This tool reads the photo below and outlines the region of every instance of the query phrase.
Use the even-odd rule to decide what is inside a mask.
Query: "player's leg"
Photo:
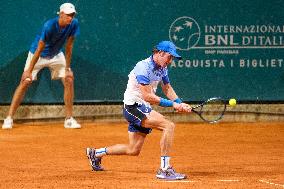
[[[136,132],[138,131],[142,133],[149,134],[153,128],[154,129],[162,130],[162,136],[160,141],[161,153],[161,165],[164,165],[160,168],[163,168],[165,170],[171,167],[169,161],[170,161],[170,157],[169,155],[172,144],[174,132],[174,127],[175,127],[174,123],[166,119],[164,116],[148,107],[147,107],[143,104],[137,104],[137,103],[133,105],[125,105],[124,108],[124,117],[128,120],[129,124],[129,131]]]
[[[87,148],[86,150],[86,154],[89,160],[91,166],[94,171],[100,171],[104,170],[101,165],[101,160],[103,156],[110,155],[127,155],[138,156],[141,150],[145,140],[146,136],[146,134],[138,132],[128,132],[129,136],[129,143],[127,144],[117,144],[107,147],[95,149],[96,148]]]
[[[62,80],[62,82],[64,86],[64,96],[65,110],[66,118],[68,118],[72,117],[73,112],[73,108],[74,90],[74,79],[73,72],[71,71],[65,71],[68,72],[68,76],[67,74]]]
[[[159,113],[154,110],[153,109],[144,121],[143,119],[142,125],[146,128],[150,128],[160,130],[162,131],[162,136],[160,142],[161,152],[161,156],[169,156],[170,154],[171,147],[173,142],[174,134],[174,130],[175,126],[174,123],[165,118],[162,114]]]
[[[16,89],[12,99],[11,105],[9,109],[8,116],[12,117],[15,113],[16,110],[19,106],[22,101],[29,86],[31,85],[32,81],[22,80],[21,79],[20,83]]]
[[[2,129],[11,129],[13,125],[13,117],[17,109],[21,103],[24,97],[27,90],[32,83],[32,81],[30,80],[24,80],[22,78],[18,86],[15,91],[12,99],[11,104],[9,108],[8,114],[2,126]],[[32,80],[35,80],[36,78],[37,73],[42,69],[40,66],[35,65],[35,66],[32,72]],[[33,54],[29,52],[26,62],[24,70],[25,71],[29,68],[30,62],[33,56]]]
[[[73,109],[74,89],[74,79],[73,72],[68,70],[66,70],[66,62],[64,54],[61,52],[50,60],[50,62],[49,67],[51,71],[51,75],[52,79],[61,79],[64,89],[64,93],[65,113],[66,118],[65,120],[64,127],[67,128],[72,128],[76,129],[77,128],[81,128],[81,125],[77,123],[77,121],[72,117],[73,113]]]
[[[143,127],[148,128],[156,129],[162,131],[162,136],[160,141],[161,153],[161,161],[160,168],[155,176],[160,179],[167,179],[172,180],[185,179],[186,175],[175,172],[175,171],[170,164],[170,153],[173,141],[174,135],[174,131],[175,127],[174,123],[167,119],[161,114],[153,110],[152,110],[148,116],[147,115],[147,119],[144,119],[142,123]]]
[[[101,157],[105,155],[125,155],[138,156],[141,150],[145,140],[146,134],[138,132],[128,132],[129,138],[129,143],[127,144],[116,144],[112,146],[105,148],[105,150],[101,149],[97,149],[96,155],[97,157]]]
[[[96,149],[92,148],[87,148],[86,152],[93,170],[98,171],[102,170],[101,166],[100,165],[101,161],[101,157],[105,155],[139,155],[140,152],[144,143],[145,138],[147,134],[151,133],[151,129],[142,127],[142,120],[146,118],[147,114],[151,111],[151,108],[146,108],[144,104],[136,104],[128,106],[129,105],[125,105],[123,111],[124,116],[129,123],[128,131],[129,135],[129,143],[127,144],[118,144],[108,147]]]
[[[68,71],[68,75],[64,76],[66,77],[62,79],[62,82],[64,86],[64,95],[65,111],[66,117],[64,125],[65,128],[79,129],[82,126],[72,117],[73,113],[73,108],[74,90],[74,80],[73,73],[70,69],[70,71]]]

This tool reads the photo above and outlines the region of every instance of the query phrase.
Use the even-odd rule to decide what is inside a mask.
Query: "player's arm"
[[[181,102],[183,101],[179,98],[170,84],[171,83],[163,83],[162,81],[161,87],[162,85],[162,90],[167,97],[171,100],[181,105],[181,106],[178,110],[178,111],[183,112],[190,112],[191,110],[190,104],[189,106],[188,104]]]
[[[160,97],[159,97],[152,92],[152,89],[151,85],[143,84],[139,84],[139,86],[142,96],[143,99],[151,104],[159,104],[160,102]]]
[[[73,74],[71,70],[71,61],[73,49],[73,45],[76,37],[80,34],[80,29],[79,24],[77,19],[73,18],[72,22],[73,28],[72,26],[72,30],[68,38],[67,39],[65,47],[65,51],[66,67],[66,72],[67,76],[73,76]]]
[[[42,51],[44,50],[45,46],[45,42],[44,42],[41,40],[39,40],[37,49],[36,50],[31,61],[28,69],[24,72],[22,76],[22,80],[24,80],[28,78],[30,78],[31,80],[32,76],[32,70],[33,70],[35,65],[39,58]]]
[[[74,36],[69,36],[71,37],[68,37],[65,48],[66,65],[66,70],[70,70],[71,60],[73,48],[74,40],[75,39]]]
[[[177,95],[171,85],[170,82],[168,75],[167,74],[163,76],[162,79],[161,85],[163,93],[171,100],[179,104],[183,103],[182,102],[181,100]]]
[[[180,103],[182,102],[180,98],[177,95],[171,85],[170,82],[168,74],[166,73],[162,78],[161,85],[163,93],[171,100],[175,102]]]
[[[165,99],[158,96],[154,93],[153,93],[151,85],[139,84],[139,86],[142,96],[143,99],[151,104],[156,104],[160,106],[167,107],[172,107],[176,110],[180,112],[182,112],[186,111],[183,106],[182,104],[177,103],[170,100]]]
[[[163,93],[171,100],[173,101],[177,99],[178,99],[178,97],[174,90],[170,84],[171,83],[168,83],[164,84],[163,81],[161,85]]]
[[[33,69],[40,56],[41,53],[45,47],[45,41],[44,43],[41,39],[38,43],[38,46],[36,50],[30,63],[30,65],[28,69],[29,72],[32,72]]]

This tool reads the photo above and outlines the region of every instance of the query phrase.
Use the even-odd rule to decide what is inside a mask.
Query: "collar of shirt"
[[[72,21],[69,25],[64,26],[66,27],[61,28],[59,24],[59,17],[56,17],[56,25],[57,31],[61,32],[62,34],[66,28],[70,25],[71,25]]]

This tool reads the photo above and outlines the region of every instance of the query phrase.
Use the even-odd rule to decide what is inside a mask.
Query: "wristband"
[[[182,100],[179,98],[178,98],[173,101],[179,104],[182,103]]]
[[[172,107],[173,105],[173,101],[162,98],[160,98],[160,101],[159,106],[168,107]]]

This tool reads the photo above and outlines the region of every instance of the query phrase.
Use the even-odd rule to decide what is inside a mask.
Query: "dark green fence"
[[[199,0],[181,1],[161,0],[151,1],[107,0],[95,1],[78,0],[70,2],[76,5],[81,30],[81,34],[76,40],[72,62],[72,66],[75,73],[75,102],[122,101],[128,74],[136,62],[149,56],[153,46],[162,40],[172,40],[180,50],[183,60],[173,62],[169,69],[171,82],[177,93],[185,100],[199,101],[214,96],[221,96],[225,98],[234,97],[242,101],[284,101],[284,64],[283,60],[284,50],[284,8],[282,0],[255,0],[247,1],[233,0]],[[62,1],[55,0],[37,1],[28,0],[22,1],[5,0],[1,2],[0,13],[1,17],[0,54],[0,103],[10,103],[12,96],[21,76],[29,47],[39,29],[46,20],[55,16]],[[28,92],[25,99],[26,103],[63,103],[63,89],[60,81],[50,81],[50,75],[48,70],[44,70]]]

